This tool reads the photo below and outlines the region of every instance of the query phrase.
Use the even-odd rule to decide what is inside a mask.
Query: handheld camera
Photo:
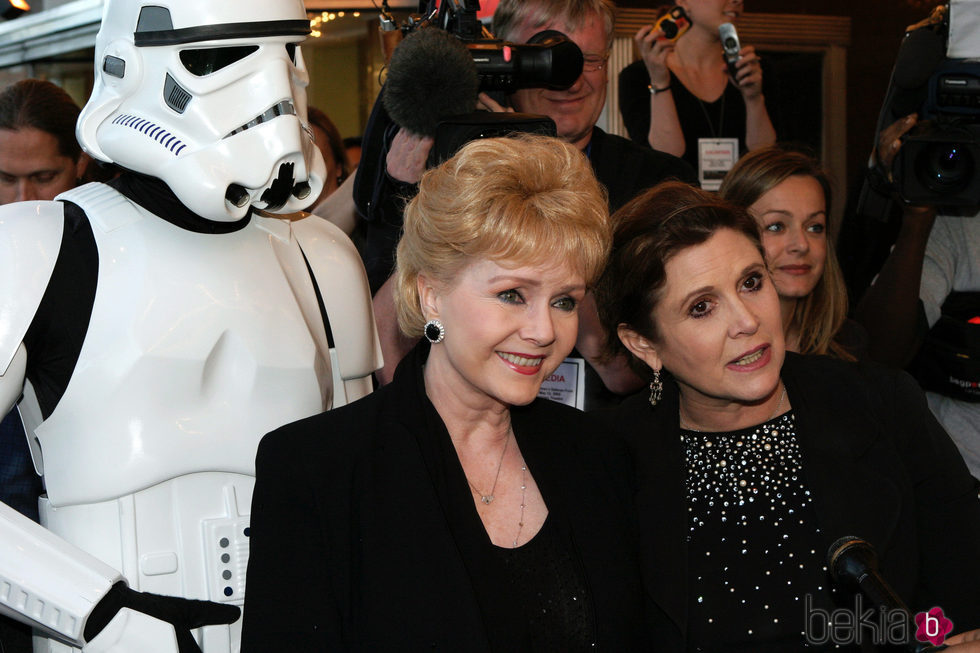
[[[675,6],[657,20],[653,27],[654,31],[658,29],[662,30],[664,34],[661,40],[675,41],[690,28],[690,21],[684,9],[679,6]]]
[[[736,64],[740,57],[741,47],[735,27],[732,23],[728,22],[719,25],[719,34],[730,76],[735,80],[737,71]]]

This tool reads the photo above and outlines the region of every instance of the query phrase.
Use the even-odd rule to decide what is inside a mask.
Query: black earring
[[[424,336],[430,343],[435,344],[442,342],[445,336],[445,326],[437,319],[430,319],[424,326]]]

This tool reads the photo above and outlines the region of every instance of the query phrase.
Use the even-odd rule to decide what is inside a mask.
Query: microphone
[[[419,136],[434,136],[439,122],[445,118],[473,112],[477,101],[479,79],[475,63],[462,41],[444,30],[433,27],[424,27],[410,34],[403,39],[392,55],[382,100],[385,110],[397,125]]]
[[[942,650],[947,647],[943,645],[935,647],[927,642],[919,642],[914,639],[915,625],[909,610],[901,599],[891,588],[878,571],[878,560],[876,552],[870,543],[856,536],[844,536],[833,543],[829,548],[827,554],[827,566],[835,582],[857,588],[878,607],[889,611],[898,610],[905,614],[909,639],[904,646],[915,653],[923,653]]]

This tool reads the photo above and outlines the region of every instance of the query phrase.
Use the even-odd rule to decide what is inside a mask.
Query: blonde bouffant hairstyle
[[[399,327],[409,337],[421,337],[425,321],[420,304],[418,281],[420,273],[451,289],[462,269],[476,260],[489,259],[507,266],[537,265],[564,261],[582,275],[590,287],[597,278],[606,262],[612,238],[606,197],[583,153],[556,138],[526,134],[508,137],[480,139],[466,144],[455,156],[422,175],[418,193],[404,210],[404,229],[396,251],[395,298]]]
[[[752,151],[741,158],[726,176],[719,190],[722,197],[746,209],[783,181],[792,176],[810,177],[818,182],[824,194],[827,223],[827,256],[823,273],[810,295],[797,302],[792,319],[793,324],[800,334],[800,354],[830,354],[846,360],[854,360],[854,356],[834,340],[847,316],[848,298],[842,272],[835,251],[835,243],[839,228],[831,213],[831,187],[828,175],[815,159],[801,152],[784,149],[779,146],[770,146]]]

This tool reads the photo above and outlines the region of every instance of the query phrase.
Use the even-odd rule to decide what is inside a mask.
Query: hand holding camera
[[[670,83],[670,75],[666,62],[668,55],[673,51],[676,41],[690,28],[691,24],[683,8],[676,6],[665,13],[652,25],[648,25],[640,28],[634,37],[634,41],[640,54],[646,65],[651,82],[651,89],[662,89],[668,87]]]
[[[896,121],[880,132],[876,146],[875,157],[877,163],[883,171],[891,171],[893,162],[901,147],[903,138],[907,132],[913,128],[917,122],[918,115],[913,113]]]

